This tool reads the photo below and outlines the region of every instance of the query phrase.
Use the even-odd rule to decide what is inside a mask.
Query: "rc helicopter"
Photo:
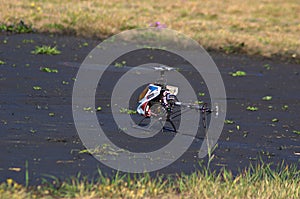
[[[153,67],[154,70],[160,72],[160,77],[157,81],[153,83],[149,83],[145,88],[140,94],[138,98],[137,113],[143,117],[135,126],[137,128],[141,128],[150,131],[151,127],[154,123],[160,123],[163,129],[170,130],[176,133],[177,131],[176,127],[173,121],[175,118],[180,116],[186,109],[190,110],[192,109],[200,112],[202,120],[202,124],[205,129],[207,128],[207,118],[208,114],[214,113],[217,117],[218,113],[218,105],[215,105],[214,109],[210,108],[207,103],[197,104],[181,102],[177,97],[179,91],[179,87],[168,85],[166,79],[166,72],[175,71],[176,69],[172,67],[162,65],[157,67]],[[155,120],[145,128],[144,127],[143,122],[148,118]],[[167,129],[163,123],[164,121],[170,123],[172,128]]]

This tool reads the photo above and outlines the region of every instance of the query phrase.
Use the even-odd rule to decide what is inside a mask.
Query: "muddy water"
[[[8,35],[2,34],[0,37],[0,59],[6,63],[0,66],[0,142],[1,146],[0,155],[0,182],[4,181],[8,178],[12,178],[19,182],[24,183],[25,170],[29,170],[30,184],[38,184],[42,178],[53,176],[63,179],[67,177],[77,175],[80,171],[81,175],[97,176],[98,169],[109,175],[115,172],[99,162],[91,155],[79,152],[85,149],[75,129],[72,114],[72,88],[78,68],[85,57],[100,41],[83,39],[73,37],[45,35],[39,34]],[[242,169],[259,162],[259,158],[275,165],[282,162],[299,165],[300,157],[300,136],[293,131],[300,131],[300,94],[299,90],[300,78],[300,66],[295,64],[289,64],[278,61],[235,55],[229,56],[217,53],[210,53],[222,75],[225,84],[227,95],[227,119],[233,121],[233,124],[225,124],[215,152],[215,157],[211,164],[212,168],[218,170],[224,167],[231,170],[235,173]],[[199,160],[196,156],[203,138],[201,131],[187,152],[173,164],[159,171],[161,173],[191,172],[199,169]],[[134,140],[122,139],[109,114],[109,108],[104,105],[110,102],[109,95],[105,96],[100,91],[96,97],[103,103],[101,113],[97,113],[101,125],[108,130],[109,136],[113,139],[121,140],[119,144],[125,146]],[[35,55],[30,52],[36,47],[41,45],[55,45],[63,52],[59,55]],[[142,148],[147,144],[158,148],[173,138],[172,132],[165,132],[162,136],[136,146]],[[229,73],[238,70],[244,71],[248,74],[244,77],[232,77]],[[40,71],[40,67],[58,68],[58,73],[48,73]],[[112,77],[117,77],[117,71],[112,70],[107,73]],[[184,64],[184,61],[174,59],[174,65]],[[258,107],[257,111],[246,110],[248,106]],[[265,96],[272,96],[272,100],[268,101],[261,100]],[[190,78],[194,78],[193,73],[187,73]],[[134,64],[135,57],[129,59]],[[33,90],[36,85],[41,90]],[[28,169],[25,168],[25,162],[28,162]],[[204,164],[208,160],[204,158]],[[206,95],[204,99],[208,100]]]

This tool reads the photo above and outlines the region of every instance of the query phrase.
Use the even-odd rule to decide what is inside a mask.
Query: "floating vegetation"
[[[60,51],[55,47],[57,46],[53,47],[44,45],[42,46],[37,46],[36,45],[35,50],[31,51],[32,54],[43,54],[52,55],[56,55],[61,53],[61,51]]]
[[[264,64],[263,67],[268,70],[272,69],[270,68],[272,67],[268,64]]]
[[[235,77],[239,77],[246,76],[246,72],[242,71],[237,71],[229,74],[231,74],[231,76]]]
[[[249,105],[246,109],[246,110],[253,111],[257,111],[258,109],[258,107],[250,106]]]
[[[272,100],[272,96],[265,96],[262,98],[263,99],[261,100],[268,101]]]
[[[121,108],[120,111],[120,113],[132,114],[136,114],[137,112],[135,110],[131,110],[126,108]]]
[[[284,111],[288,110],[289,106],[287,105],[283,105],[282,108],[282,110],[286,110]]]
[[[46,72],[49,73],[58,73],[58,69],[54,69],[46,67],[40,67],[40,71]]]
[[[223,122],[226,124],[233,124],[236,123],[232,120],[228,120],[228,119]]]
[[[118,68],[121,68],[125,66],[126,65],[126,61],[122,61],[121,63],[117,62],[115,62],[114,66]]]
[[[297,130],[293,130],[293,133],[300,135],[300,131]]]
[[[39,86],[33,86],[33,89],[36,90],[41,90],[43,89]]]
[[[205,96],[205,93],[203,92],[199,92],[198,95],[201,96]]]
[[[83,110],[86,111],[92,111],[92,107],[84,107]]]

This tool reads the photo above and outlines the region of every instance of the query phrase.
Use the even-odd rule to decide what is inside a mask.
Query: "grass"
[[[251,111],[257,111],[258,109],[258,107],[253,106],[249,106],[245,109]]]
[[[40,54],[55,55],[56,55],[61,53],[62,52],[56,49],[58,48],[49,46],[43,45],[41,46],[37,46],[36,45],[35,50],[31,51],[32,54],[37,54],[35,55]]]
[[[116,174],[113,178],[108,178],[99,172],[99,177],[93,180],[89,180],[79,175],[71,178],[63,182],[56,178],[51,181],[46,181],[42,186],[40,185],[33,187],[25,187],[17,183],[11,179],[7,179],[4,183],[0,184],[0,190],[1,198],[90,198],[300,198],[300,172],[295,166],[283,166],[283,164],[273,171],[269,165],[263,164],[248,169],[235,176],[230,172],[225,169],[218,173],[212,172],[206,169],[188,175],[184,174],[173,176],[164,176],[150,177],[149,174],[133,175],[134,176]]]
[[[17,24],[21,19],[32,25],[40,32],[50,32],[69,33],[82,36],[104,38],[125,30],[136,28],[142,28],[153,26],[165,27],[176,30],[196,40],[207,49],[221,50],[227,53],[247,53],[253,55],[259,54],[267,57],[280,55],[292,60],[300,58],[300,41],[299,37],[300,27],[300,4],[298,0],[276,0],[256,1],[248,0],[244,1],[238,0],[230,0],[220,3],[213,1],[175,0],[168,0],[158,3],[154,0],[140,1],[105,0],[100,2],[95,0],[87,1],[61,1],[57,0],[41,1],[24,0],[24,1],[13,0],[7,1],[1,0],[1,7],[0,24]]]
[[[120,68],[124,67],[126,65],[126,61],[122,61],[121,63],[117,62],[113,65],[115,65],[115,67]]]
[[[129,109],[125,108],[122,108],[118,111],[121,113],[125,113],[131,115],[131,114],[135,114],[138,113],[134,110]]]
[[[3,31],[17,33],[28,33],[33,32],[33,31],[32,27],[27,25],[21,20],[19,23],[15,24],[5,25],[7,24],[1,24],[0,27],[0,31]]]
[[[236,123],[232,120],[229,120],[227,119],[223,122],[226,124],[233,124]]]
[[[42,71],[48,73],[58,73],[58,69],[56,69],[45,67],[40,67],[40,71]]]
[[[264,96],[262,99],[262,100],[267,101],[271,101],[272,100],[272,96]]]
[[[33,86],[33,90],[41,90],[43,89],[39,86]]]
[[[231,71],[230,75],[231,73],[231,76],[235,77],[239,77],[246,76],[246,72],[242,71],[238,71],[234,72],[232,73]]]
[[[19,33],[24,33],[33,31],[31,25],[25,25],[20,19],[33,26],[40,32],[70,33],[79,36],[105,38],[125,30],[148,27],[156,23],[161,27],[167,27],[178,31],[191,37],[208,49],[220,50],[226,53],[246,53],[252,55],[261,55],[269,57],[279,55],[291,59],[300,59],[300,45],[299,34],[300,30],[299,15],[300,5],[298,0],[280,0],[252,1],[230,0],[222,2],[208,1],[167,0],[159,2],[153,0],[143,1],[129,1],[125,2],[120,0],[88,1],[63,1],[53,0],[45,1],[13,0],[7,1],[1,0],[0,31]],[[25,186],[20,185],[12,179],[8,179],[0,185],[0,192],[1,198],[111,198],[158,198],[162,197],[171,198],[300,198],[300,178],[299,170],[295,167],[280,167],[276,170],[271,170],[270,166],[263,164],[256,167],[252,167],[235,176],[225,169],[219,173],[211,172],[208,168],[188,175],[183,174],[175,176],[160,176],[153,178],[147,174],[136,176],[122,175],[116,174],[113,178],[108,178],[99,172],[99,178],[92,181],[79,176],[71,178],[63,182],[55,178],[53,182],[47,182],[43,185],[28,187],[30,178],[28,170],[28,163],[26,163]],[[49,46],[39,46],[32,53],[37,54],[60,54],[58,50]],[[55,69],[43,68],[42,72],[56,73]],[[243,76],[247,74],[237,70],[232,76]],[[121,109],[121,113],[134,114],[133,110]],[[248,106],[246,110],[257,111],[258,107]],[[116,63],[115,67],[122,67],[127,63]],[[293,130],[294,135],[300,135],[300,130]],[[33,90],[42,90],[40,86],[34,86]],[[85,111],[92,111],[91,107],[85,107]],[[268,71],[272,68],[268,65],[264,65]],[[226,124],[231,124],[235,121],[227,120]],[[285,105],[281,108],[285,110],[289,107]],[[270,97],[266,96],[264,100],[269,101]],[[30,40],[23,43],[31,43],[35,42]],[[53,112],[48,116],[55,116]],[[0,64],[6,64],[3,60]]]
[[[294,130],[293,129],[293,133],[300,135],[300,131]]]
[[[286,111],[287,110],[289,106],[288,105],[284,105],[281,107],[283,108],[281,109]]]

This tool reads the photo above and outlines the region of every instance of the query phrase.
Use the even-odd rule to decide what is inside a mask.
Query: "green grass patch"
[[[62,84],[64,85],[68,85],[70,83],[68,81],[64,81],[63,79]]]
[[[289,106],[287,105],[283,105],[282,108],[282,110],[286,111],[287,109],[288,111]]]
[[[29,44],[34,43],[34,40],[30,39],[29,39],[26,39],[22,40],[22,43],[26,44],[31,43]]]
[[[56,69],[45,67],[41,67],[40,70],[41,71],[48,73],[58,73],[58,69]]]
[[[131,114],[135,114],[138,113],[134,110],[128,109],[126,108],[122,108],[118,111],[121,113]]]
[[[270,169],[270,165],[263,164],[256,166],[252,166],[235,176],[229,171],[224,169],[220,173],[212,172],[206,168],[188,175],[184,174],[170,175],[161,175],[156,177],[152,177],[148,174],[132,175],[121,175],[118,173],[111,177],[104,176],[99,170],[99,177],[93,180],[87,178],[80,175],[70,178],[65,181],[61,181],[53,176],[51,181],[44,181],[43,186],[26,187],[19,184],[10,178],[0,185],[1,198],[91,198],[229,198],[285,198],[300,198],[300,171],[294,166],[278,166],[275,170]]]
[[[33,86],[33,90],[41,90],[43,89],[39,86]]]
[[[293,133],[300,135],[300,131],[297,130],[293,130]]]
[[[262,100],[267,101],[271,101],[272,100],[272,96],[264,96],[262,99]]]
[[[230,73],[231,75],[231,76],[235,77],[239,77],[246,76],[246,72],[242,71],[238,71]]]
[[[33,32],[32,26],[31,25],[27,25],[21,20],[19,23],[7,25],[5,24],[0,24],[0,32],[2,31],[3,33],[3,31],[7,32],[20,33],[28,33]]]
[[[245,43],[244,42],[240,43],[233,43],[225,45],[219,48],[227,54],[230,54],[243,52],[244,46],[245,48]]]
[[[223,122],[226,124],[233,124],[236,123],[232,120],[229,120],[227,119]]]
[[[268,70],[272,69],[270,68],[272,67],[268,64],[264,64],[263,67]]]
[[[95,109],[91,107],[84,107],[83,110],[89,112],[94,112],[94,111],[98,112],[102,110],[102,107],[100,106],[96,107]]]
[[[258,107],[253,106],[249,106],[245,109],[251,111],[257,111],[258,109]]]
[[[126,65],[126,61],[121,61],[123,62],[116,62],[114,65],[115,67],[120,68],[124,67]]]
[[[93,110],[92,107],[84,107],[83,110],[86,111],[92,111]]]
[[[36,45],[35,50],[31,51],[32,54],[43,54],[52,55],[56,55],[61,53],[61,51],[60,51],[55,47],[57,46],[53,47],[44,45],[42,46],[37,46]]]
[[[202,97],[203,96],[205,96],[205,93],[203,92],[199,92],[198,95]]]

